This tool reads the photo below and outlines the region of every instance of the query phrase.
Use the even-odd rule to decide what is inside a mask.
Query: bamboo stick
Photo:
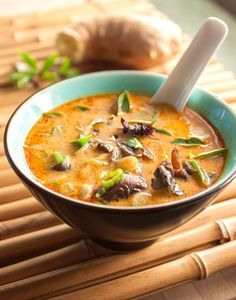
[[[224,201],[229,199],[236,198],[236,179],[234,179],[229,185],[224,188],[222,192],[218,195],[214,201],[214,203]]]
[[[67,294],[67,298],[72,299],[88,299],[86,300],[95,299],[114,300],[122,299],[128,299],[139,296],[182,283],[206,278],[206,274],[204,274],[204,270],[206,269],[207,274],[212,274],[227,267],[234,266],[236,262],[236,240],[227,244],[194,253],[156,267],[140,272],[101,284],[74,292]],[[52,299],[56,300],[63,299],[59,296]],[[172,276],[169,274],[175,274]]]
[[[0,124],[3,125],[7,124],[7,122],[13,112],[16,108],[16,106],[14,105],[8,105],[3,107],[2,106],[0,113]],[[1,170],[4,166],[2,165],[1,156],[0,158],[0,162]],[[1,93],[0,95],[1,97]]]
[[[20,90],[12,86],[8,88],[6,88],[0,93],[0,97],[4,98],[5,100],[4,102],[0,102],[0,116],[4,117],[6,114],[8,119],[12,113],[16,108],[16,105],[19,104],[28,97],[34,92],[36,91],[35,89],[31,88],[24,89],[20,89]]]
[[[199,78],[198,83],[199,85],[204,86],[212,82],[218,82],[224,80],[234,79],[235,76],[234,75],[231,71],[224,71],[224,72],[213,74],[204,74]]]
[[[211,91],[215,93],[221,93],[226,91],[235,90],[236,90],[236,78],[228,80],[223,80],[219,82],[215,82],[204,85],[204,88]]]
[[[19,280],[20,279],[29,277],[38,274],[44,273],[45,271],[52,270],[77,263],[85,260],[91,258],[91,255],[84,240],[82,240],[77,243],[49,253],[12,265],[5,267],[4,266],[1,270],[0,285]]]
[[[36,250],[44,250],[51,246],[61,245],[64,243],[68,244],[77,240],[81,240],[82,236],[81,232],[76,231],[71,229],[71,228],[64,224],[62,224],[45,229],[39,230],[35,232],[28,233],[7,239],[1,241],[0,246],[0,261],[4,262],[3,261],[12,258],[16,259],[21,256],[31,253]]]
[[[4,153],[4,149],[3,144],[4,143],[0,142],[0,158]]]
[[[50,293],[50,297],[59,289],[64,291],[70,287],[78,289],[101,283],[115,278],[129,274],[155,266],[169,259],[174,255],[181,254],[192,249],[205,245],[227,242],[230,238],[222,228],[222,224],[226,224],[234,234],[236,231],[236,217],[230,219],[206,224],[197,228],[187,231],[175,236],[165,238],[157,242],[151,246],[140,251],[133,252],[126,254],[122,254],[89,261],[69,267],[60,269],[53,272],[48,272],[32,278],[32,268],[40,262],[45,265],[42,260],[46,260],[46,257],[34,258],[27,262],[3,268],[3,277],[2,284],[6,282],[12,281],[11,276],[16,280],[26,277],[31,277],[26,280],[17,282],[16,284],[8,285],[7,290],[15,293],[23,299],[31,298],[34,292],[34,297],[39,297]],[[23,290],[28,291],[27,295],[21,295]],[[75,250],[71,255],[77,255]],[[50,276],[50,285],[47,284]],[[231,239],[235,236],[231,234]],[[27,288],[31,285],[31,289]]]
[[[42,49],[46,49],[50,48],[50,49],[54,47],[54,40],[48,40],[50,41],[40,43],[36,42],[37,43],[28,43],[23,45],[22,44],[20,48],[19,46],[13,44],[11,47],[3,48],[2,50],[0,47],[0,59],[4,59],[6,57],[13,55],[15,56],[18,52],[27,51],[25,52],[30,52],[33,54],[34,51],[37,51]]]
[[[54,226],[62,223],[61,222],[61,221],[54,216],[48,211],[41,211],[43,212],[39,212],[28,215],[26,215],[16,218],[7,220],[0,223],[0,238],[1,240],[15,236],[24,234]]]
[[[43,59],[47,57],[56,51],[52,48],[50,47],[47,49],[41,49],[34,51],[31,53],[29,53],[35,57],[33,58],[39,59]],[[15,55],[10,55],[0,60],[0,67],[3,66],[5,66],[9,64],[13,64],[20,60],[18,54],[13,54]]]
[[[31,196],[31,194],[28,189],[25,188],[23,184],[19,183],[16,184],[0,188],[0,204],[9,203],[9,202],[25,198]]]
[[[15,174],[12,170],[13,169],[5,169],[7,170],[3,170],[1,171],[0,169],[0,188],[4,186],[15,184],[19,182],[20,180]]]
[[[5,128],[2,126],[0,126],[0,140],[3,140],[4,132]]]
[[[229,90],[231,91],[227,91],[218,93],[218,96],[228,102],[228,103],[236,101],[236,90]]]
[[[183,231],[191,229],[197,226],[199,226],[208,222],[212,222],[218,219],[228,218],[232,217],[236,215],[236,199],[232,199],[226,201],[214,204],[210,206],[206,209],[204,210],[195,217],[190,220],[186,223],[174,230],[168,233],[167,235],[173,235]]]
[[[0,222],[12,219],[31,214],[45,210],[45,207],[38,201],[33,197],[32,197],[24,199],[13,201],[9,203],[3,204],[1,205],[0,212]],[[1,229],[1,224],[0,227]]]

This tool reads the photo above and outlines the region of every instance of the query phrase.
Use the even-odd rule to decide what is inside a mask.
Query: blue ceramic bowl
[[[214,198],[236,175],[236,137],[234,133],[236,126],[236,117],[232,110],[225,103],[206,91],[196,88],[189,100],[188,106],[208,120],[217,128],[223,138],[228,151],[224,169],[219,179],[213,186],[198,194],[182,200],[160,205],[140,207],[126,207],[100,206],[67,197],[52,191],[40,184],[32,174],[26,163],[23,149],[24,141],[30,129],[43,113],[76,98],[104,93],[119,92],[126,90],[153,95],[165,80],[163,76],[149,73],[134,71],[109,71],[85,75],[63,81],[50,86],[34,94],[18,107],[10,119],[5,132],[4,144],[7,157],[12,167],[16,173],[36,198],[46,206],[50,211],[64,222],[76,229],[80,229],[102,245],[115,249],[130,250],[146,246],[165,233],[174,229],[187,221],[208,205]]]

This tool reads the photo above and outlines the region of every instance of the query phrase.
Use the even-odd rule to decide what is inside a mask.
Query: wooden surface
[[[42,295],[46,299],[57,295],[58,299],[109,299],[106,290],[110,289],[110,299],[129,299],[128,293],[140,299],[165,299],[170,300],[177,299],[205,299],[209,300],[232,299],[236,296],[236,268],[232,267],[221,270],[224,266],[236,264],[236,260],[232,259],[217,267],[221,271],[210,276],[207,280],[197,281],[162,291],[157,293],[156,288],[160,288],[162,278],[150,274],[160,274],[161,270],[181,265],[178,259],[189,261],[189,254],[196,253],[200,250],[200,255],[204,255],[204,249],[210,249],[210,253],[214,263],[212,267],[225,256],[217,253],[227,253],[226,258],[235,253],[236,249],[234,242],[227,238],[223,240],[223,233],[214,221],[236,216],[236,186],[235,182],[219,196],[216,203],[179,229],[151,248],[129,255],[115,255],[90,243],[80,232],[75,232],[70,228],[59,221],[31,196],[11,170],[3,154],[2,138],[5,125],[10,115],[18,104],[34,91],[30,89],[17,91],[8,85],[7,75],[17,57],[16,52],[24,49],[41,59],[54,51],[53,44],[53,37],[60,28],[65,26],[80,15],[90,15],[112,11],[129,11],[148,14],[154,14],[155,8],[145,0],[105,0],[103,1],[83,1],[75,7],[47,13],[19,17],[15,19],[7,17],[0,19],[0,31],[4,33],[0,46],[0,180],[0,252],[0,285],[0,299],[27,299],[31,299],[37,295]],[[212,61],[199,81],[199,84],[217,94],[228,102],[236,109],[236,80],[234,74],[224,69],[222,65],[216,61]],[[119,292],[118,286],[119,280],[111,280],[111,275],[103,280],[101,271],[105,271],[105,261],[107,261],[107,272],[111,274],[115,265],[122,270],[120,281],[121,283],[126,273],[132,276],[122,284]],[[85,281],[82,286],[78,286],[78,276],[82,269],[85,274],[94,276],[95,266],[101,264],[98,273],[100,277],[91,283],[89,289],[84,288],[90,284]],[[169,73],[178,59],[178,55],[169,62],[152,70],[165,73]],[[167,277],[161,288],[168,287],[175,281],[175,274],[182,270],[178,267],[175,272],[163,272]],[[134,284],[123,289],[125,283],[133,278]],[[192,236],[192,242],[183,246],[187,236]],[[59,273],[63,275],[61,285],[58,286]],[[138,263],[146,258],[145,266],[141,267]],[[168,245],[162,252],[159,250],[164,244]],[[183,35],[183,44],[187,46],[187,40]],[[98,297],[98,292],[102,290],[102,297]],[[220,242],[227,243],[218,247]],[[194,275],[193,268],[189,275]],[[72,280],[77,286],[72,287]],[[155,295],[144,295],[150,292]],[[151,281],[145,281],[145,276]],[[104,286],[96,283],[103,282]],[[198,272],[194,278],[198,279]],[[186,268],[192,264],[187,263]],[[230,229],[235,233],[231,225]],[[154,260],[150,262],[152,255]],[[133,261],[134,266],[130,268]]]

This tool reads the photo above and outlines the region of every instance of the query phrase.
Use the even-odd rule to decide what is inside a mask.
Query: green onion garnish
[[[164,128],[158,128],[154,127],[154,130],[159,133],[166,134],[164,135],[172,136],[173,134],[168,130]]]
[[[196,171],[202,184],[205,186],[209,186],[211,182],[210,178],[203,168],[201,167],[200,166],[196,161],[192,160],[190,162],[191,165]]]
[[[86,111],[90,109],[89,107],[81,105],[77,105],[79,106],[76,106],[76,109],[80,111]]]
[[[79,150],[86,145],[87,145],[87,144],[90,140],[93,135],[91,133],[90,135],[79,137],[81,138],[76,139],[71,143],[76,146],[78,149]]]
[[[170,143],[175,144],[187,147],[203,145],[205,145],[205,142],[201,139],[197,137],[191,137],[187,139],[179,138],[177,138]]]
[[[200,159],[209,158],[216,157],[223,154],[223,153],[227,151],[227,148],[218,148],[220,149],[213,150],[206,152],[204,152],[194,156],[192,156],[190,157],[196,159]]]

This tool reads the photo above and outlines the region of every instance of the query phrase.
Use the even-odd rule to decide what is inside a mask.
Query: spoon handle
[[[211,17],[204,23],[192,41],[190,45],[181,58],[179,62],[166,81],[156,93],[151,100],[152,103],[167,103],[176,108],[177,111],[181,112],[184,108],[187,102],[189,96],[199,77],[212,55],[220,46],[227,34],[228,30],[227,25],[219,19]]]

